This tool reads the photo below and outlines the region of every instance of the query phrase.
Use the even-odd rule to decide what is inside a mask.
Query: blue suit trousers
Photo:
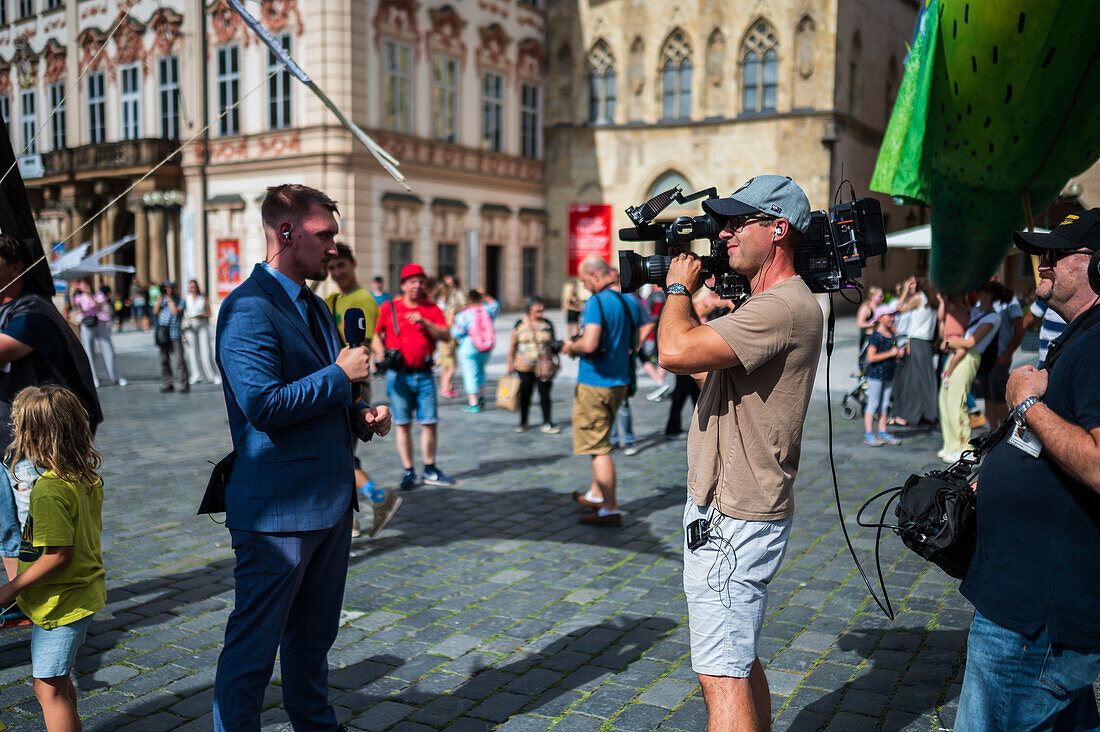
[[[334,710],[328,700],[328,653],[337,635],[347,572],[353,515],[350,509],[330,530],[272,533],[230,530],[235,557],[235,606],[227,624],[224,648],[219,658],[214,691],[214,729],[220,732],[259,732],[264,693],[271,676],[277,651],[281,662],[284,707],[296,732],[334,732],[338,726]]]

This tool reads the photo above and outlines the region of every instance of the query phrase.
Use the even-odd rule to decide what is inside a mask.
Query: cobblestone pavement
[[[615,456],[626,525],[618,529],[579,526],[568,494],[589,481],[587,459],[572,456],[569,420],[572,379],[566,372],[554,384],[555,417],[565,428],[561,434],[513,433],[516,415],[496,410],[466,415],[456,399],[442,406],[439,464],[459,479],[455,489],[421,488],[407,494],[405,506],[379,540],[354,539],[340,635],[330,656],[332,696],[342,722],[360,730],[701,730],[706,714],[690,659],[681,576],[681,518],[685,495],[685,442],[662,438],[668,404],[632,400],[642,452]],[[108,579],[108,604],[92,625],[74,674],[87,730],[209,730],[215,667],[232,601],[232,557],[227,530],[195,511],[213,461],[229,451],[229,437],[220,387],[197,385],[189,395],[160,393],[150,334],[116,336],[128,387],[101,390],[107,417],[98,439],[106,458],[103,550]],[[776,730],[932,730],[952,727],[971,609],[950,578],[908,553],[892,535],[882,541],[882,566],[898,615],[891,623],[871,601],[846,549],[833,499],[823,390],[818,390],[806,426],[794,528],[783,567],[774,582],[759,651],[770,683]],[[901,431],[902,447],[864,448],[859,423],[836,416],[834,443],[841,498],[856,548],[873,578],[873,530],[855,531],[854,511],[866,497],[934,464],[939,433]],[[0,632],[0,721],[21,732],[45,729],[30,685],[29,631],[19,629]],[[359,450],[373,478],[392,488],[401,476],[392,436]],[[833,382],[836,395],[850,386],[854,326],[842,319]],[[265,729],[288,729],[276,669],[264,712]],[[503,372],[499,352],[489,373]]]

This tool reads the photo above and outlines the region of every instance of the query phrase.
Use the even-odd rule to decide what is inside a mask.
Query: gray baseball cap
[[[761,175],[750,179],[726,198],[704,200],[702,204],[703,209],[718,220],[723,226],[730,217],[762,213],[768,216],[785,219],[798,231],[804,233],[810,222],[810,208],[808,198],[802,189],[788,177],[777,175]]]

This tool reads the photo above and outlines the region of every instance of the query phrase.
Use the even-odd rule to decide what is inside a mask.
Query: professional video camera
[[[681,216],[669,223],[654,223],[654,219],[673,202],[684,204],[704,197],[708,199],[719,198],[714,187],[685,196],[679,185],[637,206],[629,207],[626,212],[636,226],[618,231],[623,242],[654,241],[657,253],[646,258],[633,251],[621,251],[619,257],[622,292],[631,292],[648,283],[663,287],[672,257],[667,253],[670,246],[689,250],[691,240],[706,239],[711,241],[711,254],[699,257],[705,276],[714,276],[714,285],[707,285],[722,298],[737,301],[751,294],[748,278],[730,269],[726,244],[717,236],[723,227],[709,213],[693,217]],[[855,198],[853,190],[852,200],[835,205],[827,211],[814,211],[799,248],[795,252],[794,267],[813,292],[829,292],[862,287],[857,281],[868,257],[885,254],[886,239],[879,201],[871,197]]]

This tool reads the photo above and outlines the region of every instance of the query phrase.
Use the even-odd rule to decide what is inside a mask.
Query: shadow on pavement
[[[931,630],[921,641],[914,659],[909,663],[912,651],[905,650],[915,634],[889,628],[882,631],[857,631],[844,633],[837,637],[836,647],[840,655],[848,655],[854,664],[859,656],[871,662],[840,688],[806,702],[786,728],[789,732],[820,729],[824,719],[833,719],[832,730],[839,722],[836,715],[849,714],[848,720],[865,720],[872,726],[876,716],[881,729],[910,729],[912,724],[925,717],[938,717],[940,707],[949,707],[949,718],[938,722],[939,728],[949,729],[954,720],[954,703],[958,694],[959,673],[956,666],[967,635],[967,630]],[[828,664],[821,664],[811,672],[804,685],[812,685],[815,672]]]
[[[410,721],[435,726],[489,729],[516,714],[535,711],[555,717],[577,700],[581,691],[591,691],[616,674],[629,673],[627,669],[677,625],[666,617],[645,618],[634,616],[609,619],[601,623],[577,629],[539,648],[517,654],[518,659],[497,667],[488,664],[492,657],[473,651],[456,658],[428,653],[405,660],[381,654],[332,673],[330,679],[333,703],[363,712],[358,724],[373,729],[372,711],[385,701],[420,708],[408,715]],[[621,698],[606,715],[611,716],[629,701]],[[639,692],[619,686],[617,690],[633,696]],[[528,642],[527,649],[534,645],[538,639],[517,639]],[[400,688],[394,693],[386,693],[386,688]]]

